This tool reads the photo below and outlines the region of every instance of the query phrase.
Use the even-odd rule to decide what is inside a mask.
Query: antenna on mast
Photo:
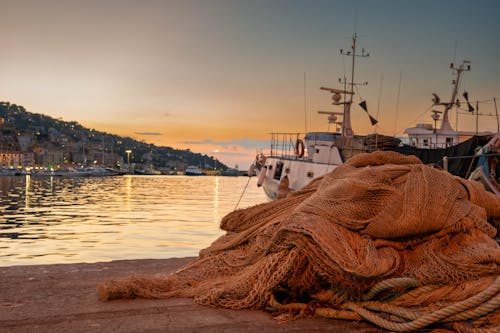
[[[353,102],[354,88],[357,85],[366,85],[368,82],[359,83],[355,83],[354,79],[355,69],[355,57],[369,57],[369,52],[368,54],[363,47],[361,53],[357,53],[356,49],[357,45],[357,40],[358,36],[356,31],[352,39],[351,50],[347,50],[341,49],[339,54],[351,57],[352,61],[351,76],[349,83],[344,76],[344,80],[340,79],[339,82],[344,84],[344,112],[342,128],[342,135],[346,137],[351,137],[354,135],[351,124],[350,113],[350,109]]]
[[[453,58],[453,62],[454,64],[456,60],[457,46],[457,40],[455,40],[454,43],[454,51]]]
[[[394,135],[395,137],[397,133],[398,119],[398,115],[400,98],[401,84],[402,80],[403,72],[401,69],[399,75],[399,80],[397,94],[396,106],[395,113],[394,133]]]
[[[439,101],[434,104],[444,105],[445,107],[443,112],[443,116],[441,126],[441,130],[454,131],[449,121],[449,111],[456,103],[456,99],[461,76],[462,72],[466,71],[470,71],[471,67],[470,65],[470,61],[464,60],[459,66],[455,66],[453,62],[449,65],[451,69],[456,72],[456,79],[453,80],[453,89],[451,97],[449,103],[439,103]]]
[[[378,102],[376,115],[376,119],[379,119],[379,114],[381,102],[382,89],[383,85],[383,73],[382,71],[381,76],[379,90]],[[378,140],[377,129],[378,131],[378,126],[379,125],[375,124],[375,139],[376,137],[375,144],[375,149],[377,149]]]
[[[355,14],[354,23],[355,23],[354,30],[356,36],[357,34],[357,8],[355,8]]]
[[[306,88],[306,72],[304,72],[303,83],[304,102],[304,117],[305,133],[307,133],[307,105]]]

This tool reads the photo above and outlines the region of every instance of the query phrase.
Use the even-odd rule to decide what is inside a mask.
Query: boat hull
[[[320,177],[333,170],[343,163],[333,164],[326,164],[318,163],[313,160],[306,160],[271,156],[265,158],[265,163],[260,169],[258,184],[261,184],[267,196],[270,200],[274,200],[280,197],[280,190],[282,191],[285,184],[283,180],[286,176],[287,183],[287,190],[290,192],[298,191],[315,179]],[[498,134],[494,136],[476,136],[458,145],[445,149],[410,149],[403,147],[399,147],[391,150],[407,155],[414,155],[420,158],[424,164],[431,164],[444,169],[449,172],[457,176],[464,178],[468,178],[471,172],[480,167],[480,164],[476,165],[478,157],[474,158],[476,147],[483,146],[491,153],[493,144],[500,147],[500,137]],[[500,194],[500,189],[492,190],[494,187],[488,183],[487,172],[477,169],[475,175],[476,179],[484,183],[486,187],[496,194]],[[444,163],[445,159],[450,160],[445,167]]]
[[[185,172],[184,175],[189,176],[202,176],[203,174],[204,173],[199,173]]]
[[[293,192],[299,190],[308,184],[313,180],[320,177],[336,168],[339,165],[314,163],[310,161],[293,159],[289,159],[273,157],[267,157],[265,165],[267,169],[263,178],[262,187],[266,194],[269,200],[276,200],[279,196],[280,188],[280,184],[283,185],[285,176],[287,178],[288,192]]]

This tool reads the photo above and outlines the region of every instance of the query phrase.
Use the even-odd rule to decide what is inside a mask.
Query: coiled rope
[[[500,307],[500,295],[498,295],[500,288],[500,275],[488,288],[477,294],[465,300],[453,304],[428,314],[416,316],[412,311],[405,312],[405,316],[411,319],[416,318],[410,322],[402,323],[397,323],[384,319],[379,315],[369,311],[363,307],[362,303],[358,304],[351,302],[344,305],[344,308],[355,312],[365,319],[375,324],[380,327],[393,331],[402,332],[420,329],[434,323],[436,323],[456,314],[458,321],[478,316],[470,316],[476,313],[480,316],[496,310]],[[456,318],[450,318],[451,321]]]
[[[380,327],[391,331],[402,332],[417,330],[439,322],[449,322],[462,321],[481,317],[500,309],[500,275],[490,286],[477,294],[466,299],[429,313],[425,312],[421,309],[417,310],[411,310],[407,308],[393,305],[389,303],[375,301],[353,302],[346,303],[339,309],[320,307],[314,309],[314,315],[332,319],[355,320],[366,320]],[[397,278],[383,281],[372,288],[362,299],[369,300],[384,290],[401,287],[416,287],[421,284],[416,280],[409,278]],[[268,305],[280,310],[292,310],[303,311],[307,310],[307,305],[302,303],[281,304],[272,296]],[[478,333],[500,332],[500,327],[495,327],[470,329],[471,332]],[[424,291],[436,289],[435,285],[418,288]],[[385,319],[380,312],[390,315],[391,320]],[[411,290],[406,295],[416,291]]]

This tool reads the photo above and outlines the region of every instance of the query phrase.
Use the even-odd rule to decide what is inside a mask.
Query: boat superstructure
[[[340,107],[342,111],[317,111],[328,116],[329,129],[333,125],[335,131],[299,133],[271,133],[271,146],[268,154],[258,154],[249,172],[251,176],[256,169],[258,187],[262,186],[269,199],[274,200],[285,196],[290,192],[299,190],[316,178],[321,177],[357,154],[379,150],[390,150],[418,156],[426,164],[435,164],[458,176],[468,178],[479,163],[475,156],[478,146],[484,146],[493,137],[500,143],[499,133],[483,132],[466,132],[453,129],[449,120],[449,113],[452,107],[461,105],[457,98],[462,73],[470,70],[470,61],[465,61],[457,67],[451,66],[456,75],[451,96],[449,102],[442,102],[437,94],[433,94],[433,105],[444,107],[444,111],[432,110],[432,118],[435,124],[420,124],[404,131],[409,137],[410,145],[404,145],[398,138],[378,134],[356,135],[351,127],[351,112],[355,90],[355,86],[368,84],[355,82],[355,58],[369,56],[363,48],[361,52],[357,52],[357,34],[353,35],[351,48],[347,50],[339,50],[341,54],[352,58],[350,78],[339,79],[342,89],[323,87],[319,88],[331,94],[332,104]],[[366,101],[362,100],[358,105],[366,112],[373,126],[378,121],[368,113]],[[468,99],[468,94],[464,91],[463,96],[470,112],[475,111]],[[438,120],[441,120],[441,127],[437,127]]]
[[[354,90],[356,85],[366,85],[366,82],[360,83],[355,83],[355,59],[359,57],[366,57],[370,55],[363,49],[358,53],[357,46],[358,35],[354,34],[350,50],[340,49],[341,54],[352,59],[350,78],[339,79],[339,83],[344,87],[340,89],[325,87],[319,88],[331,94],[332,104],[340,107],[342,111],[319,111],[318,113],[327,115],[329,124],[335,126],[338,130],[333,132],[283,133],[271,133],[271,151],[268,155],[258,154],[253,166],[257,169],[258,178],[258,185],[263,187],[269,199],[276,199],[290,191],[297,191],[314,179],[323,175],[353,156],[360,153],[382,149],[387,146],[392,147],[399,145],[399,140],[384,136],[376,135],[365,136],[355,135],[351,125],[351,110],[353,103]],[[365,100],[358,104],[368,115],[373,126],[378,121],[368,113]]]
[[[450,112],[453,107],[459,108],[462,104],[458,98],[459,89],[463,73],[471,70],[471,62],[466,60],[457,66],[453,62],[449,66],[456,75],[452,82],[453,86],[452,92],[449,101],[441,101],[441,98],[434,92],[432,100],[434,106],[443,107],[443,110],[432,110],[432,118],[434,125],[430,123],[421,123],[411,128],[407,128],[404,132],[408,135],[409,141],[409,146],[422,149],[435,149],[452,147],[465,141],[475,135],[490,135],[494,133],[490,132],[481,132],[461,131],[453,128],[449,120]],[[478,111],[470,104],[468,93],[464,90],[463,96],[467,105],[468,112]],[[436,126],[440,121],[440,127]]]

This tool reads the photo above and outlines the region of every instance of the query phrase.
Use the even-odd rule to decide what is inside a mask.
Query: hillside
[[[86,128],[74,121],[65,121],[40,114],[29,112],[22,106],[5,102],[0,102],[0,115],[2,119],[2,132],[15,131],[17,135],[27,137],[30,144],[28,149],[38,146],[55,146],[67,155],[65,159],[76,160],[76,150],[82,152],[83,156],[97,158],[101,155],[104,162],[104,154],[112,154],[120,156],[126,164],[127,160],[127,150],[131,150],[130,163],[141,164],[152,164],[156,169],[173,170],[182,170],[189,165],[194,165],[209,169],[216,168],[226,170],[227,166],[209,156],[187,150],[181,150],[163,146],[158,146],[135,140],[129,137],[123,137]]]

